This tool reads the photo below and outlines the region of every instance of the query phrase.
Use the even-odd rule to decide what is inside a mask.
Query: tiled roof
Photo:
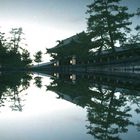
[[[79,43],[80,43],[79,36],[81,35],[85,35],[85,32],[81,32],[81,33],[75,35],[61,41],[57,41],[60,43],[58,45],[54,47],[49,49],[49,50],[54,49],[60,48],[61,47],[68,46],[68,44],[69,44],[73,41]]]

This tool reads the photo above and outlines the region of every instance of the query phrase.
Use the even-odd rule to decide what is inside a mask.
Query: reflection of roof
[[[71,96],[64,93],[58,92],[57,93],[58,95],[64,98],[61,99],[65,99],[65,100],[75,104],[79,104],[78,103],[77,99],[76,101],[75,98],[73,100]]]

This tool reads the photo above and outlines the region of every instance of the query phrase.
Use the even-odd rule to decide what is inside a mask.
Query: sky
[[[18,27],[22,27],[25,34],[26,42],[28,44],[27,48],[33,55],[36,51],[40,50],[44,52],[45,54],[46,48],[50,48],[55,46],[57,40],[61,40],[69,37],[83,31],[84,29],[86,32],[86,26],[87,28],[86,22],[86,18],[89,16],[85,14],[85,13],[87,9],[87,5],[94,1],[92,0],[0,0],[0,31],[8,32],[9,31],[13,28]],[[140,0],[123,0],[123,3],[128,6],[131,10],[137,9],[140,4]],[[49,60],[44,60],[47,61]]]

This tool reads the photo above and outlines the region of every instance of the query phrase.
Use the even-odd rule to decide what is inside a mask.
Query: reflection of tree
[[[20,91],[19,88],[15,87],[14,89],[8,89],[6,93],[5,92],[6,96],[4,95],[5,96],[7,101],[11,103],[10,107],[12,110],[13,111],[22,111],[22,106],[23,108],[22,101],[23,101],[19,93],[21,93],[21,89]]]
[[[140,113],[140,98],[138,95],[138,90],[135,95],[134,93],[133,96],[131,92],[131,87],[129,91],[127,88],[128,86],[129,88],[128,83],[126,89],[125,87],[126,83],[124,83],[124,79],[122,79],[124,84],[123,86],[121,83],[120,87],[115,87],[115,80],[111,78],[112,80],[108,80],[110,78],[97,78],[97,82],[95,76],[93,82],[90,78],[89,80],[78,78],[74,84],[69,80],[68,79],[69,76],[65,77],[65,76],[60,75],[60,78],[55,79],[54,78],[52,83],[48,86],[47,85],[47,89],[53,91],[58,94],[60,98],[64,99],[81,106],[86,107],[87,111],[87,120],[89,124],[86,125],[89,134],[93,135],[96,138],[100,140],[120,140],[119,134],[122,133],[127,133],[128,131],[128,126],[137,126],[137,130],[140,130],[140,123],[136,123],[130,119],[133,117],[131,113],[132,109],[134,109],[137,114]],[[113,81],[113,84],[108,84],[111,86],[107,86],[107,82],[105,81],[101,81],[106,84],[106,86],[100,82],[99,83],[99,79],[103,79],[101,80],[107,79],[107,80],[111,82]],[[138,106],[135,108],[137,109],[131,108],[130,104]],[[116,81],[118,82],[118,78]],[[132,87],[132,82],[131,85]],[[123,87],[125,88],[120,88]]]
[[[126,105],[127,100],[126,97],[120,94],[119,96],[114,93],[115,89],[110,90],[106,90],[102,91],[100,88],[100,96],[97,97],[99,98],[94,97],[93,104],[92,106],[92,104],[87,108],[88,114],[88,120],[90,124],[87,128],[89,131],[88,133],[92,135],[98,139],[110,140],[115,140],[120,139],[118,136],[119,133],[126,133],[128,130],[127,126],[132,125],[134,124],[129,120],[131,116],[128,112],[132,109],[130,107]]]
[[[134,110],[137,115],[140,115],[140,96],[139,96],[135,94],[134,94],[130,96],[128,96],[129,102],[130,100],[131,105],[135,105],[135,109]],[[140,131],[140,121],[139,121],[135,123],[136,126],[138,131]]]
[[[135,104],[137,108],[136,107],[135,111],[138,115],[140,112],[140,96],[136,96],[134,93],[134,95],[128,96],[128,97],[131,102],[131,104]]]
[[[135,125],[137,126],[137,129],[140,133],[140,122],[139,122]]]
[[[30,84],[29,83],[29,82],[31,79],[32,78],[30,74],[26,73],[12,73],[8,74],[8,73],[3,74],[3,72],[1,76],[0,74],[0,96],[1,94],[0,99],[0,107],[6,106],[5,105],[6,103],[10,104],[11,109],[14,111],[22,111],[22,107],[23,107],[22,102],[23,100],[22,101],[22,96],[25,96],[22,94],[22,90],[23,91],[28,88]]]
[[[33,79],[35,80],[34,85],[35,83],[36,87],[41,88],[42,86],[42,77],[38,76],[37,76]]]

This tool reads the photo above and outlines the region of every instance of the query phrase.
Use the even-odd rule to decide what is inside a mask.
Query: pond
[[[99,74],[67,74],[49,73],[44,72],[38,73],[34,73],[0,72],[0,139],[5,140],[133,140],[139,140],[140,134],[140,81],[138,77],[136,79],[122,76],[107,76]]]

